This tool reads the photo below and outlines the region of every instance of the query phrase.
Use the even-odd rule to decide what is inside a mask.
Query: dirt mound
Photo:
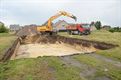
[[[31,35],[36,35],[37,33],[36,27],[32,26],[34,27],[29,26],[28,27],[24,27],[15,34],[18,36],[18,37]]]

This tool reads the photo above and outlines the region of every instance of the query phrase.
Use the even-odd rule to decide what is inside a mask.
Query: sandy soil
[[[14,58],[16,59],[23,58],[35,58],[39,56],[63,56],[68,55],[79,54],[87,52],[90,52],[90,50],[85,50],[87,49],[83,50],[85,49],[79,50],[78,50],[72,47],[70,47],[64,44],[58,44],[60,43],[56,44],[31,44],[21,45],[18,50],[17,55],[16,53]]]

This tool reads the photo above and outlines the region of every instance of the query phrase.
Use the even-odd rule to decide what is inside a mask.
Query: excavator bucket
[[[69,16],[70,17],[76,21],[77,21],[77,17],[72,14],[65,11],[59,11],[60,14],[65,16]]]
[[[72,18],[76,21],[77,21],[77,17],[76,16],[72,16]]]

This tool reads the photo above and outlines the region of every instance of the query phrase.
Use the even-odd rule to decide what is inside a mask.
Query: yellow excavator
[[[52,35],[52,34],[57,32],[53,30],[52,23],[53,20],[63,15],[64,16],[70,17],[71,18],[75,20],[76,22],[77,18],[75,16],[67,12],[63,11],[58,11],[60,12],[54,15],[55,16],[50,17],[48,21],[42,25],[37,27],[37,31],[41,33],[42,34],[48,34]]]

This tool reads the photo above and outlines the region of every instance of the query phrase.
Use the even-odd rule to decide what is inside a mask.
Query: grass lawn
[[[17,38],[11,34],[7,33],[0,33],[0,60],[4,54],[5,50],[9,47],[11,47],[9,46],[13,43],[12,42]]]
[[[87,80],[85,79],[84,78],[79,76],[80,69],[79,71],[79,69],[72,66],[67,66],[65,65],[64,67],[64,63],[57,57],[41,57],[43,58],[39,57],[41,58],[31,59],[24,59],[11,61],[3,63],[0,66],[0,80],[17,80],[15,79],[20,80]]]
[[[119,46],[119,47],[107,50],[99,50],[95,53],[103,55],[110,58],[116,59],[121,61],[121,33],[120,32],[116,32],[112,33],[108,31],[103,30],[97,31],[99,30],[91,32],[91,34],[86,36],[73,35],[69,35],[65,32],[59,33],[59,35],[69,37],[75,38],[82,39],[90,40],[97,41],[105,42],[113,44],[118,44]]]

